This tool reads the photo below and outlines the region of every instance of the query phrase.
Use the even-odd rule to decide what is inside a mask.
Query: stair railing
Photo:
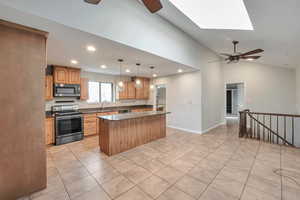
[[[239,137],[243,137],[256,139],[271,143],[278,144],[289,145],[295,147],[295,120],[300,119],[300,115],[283,114],[275,113],[267,113],[251,112],[247,108],[247,110],[240,111]]]

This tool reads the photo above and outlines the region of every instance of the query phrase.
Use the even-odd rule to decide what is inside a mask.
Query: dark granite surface
[[[97,113],[106,112],[110,112],[122,110],[133,109],[152,108],[153,108],[153,105],[137,105],[135,106],[123,106],[113,107],[97,108],[92,108],[80,109],[79,112],[82,112],[84,114]],[[46,111],[46,118],[53,117],[53,113],[50,111]]]
[[[131,119],[145,117],[157,115],[163,115],[168,114],[171,112],[157,111],[146,111],[148,112],[132,113],[120,114],[104,116],[98,116],[98,118],[111,121],[117,121]]]

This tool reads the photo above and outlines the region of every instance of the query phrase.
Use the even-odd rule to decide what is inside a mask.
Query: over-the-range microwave
[[[80,97],[80,85],[78,84],[54,84],[54,96],[57,97]]]

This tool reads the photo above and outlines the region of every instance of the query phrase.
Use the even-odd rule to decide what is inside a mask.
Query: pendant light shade
[[[122,64],[124,60],[122,59],[118,59],[118,61],[120,64],[120,68],[119,69],[120,71],[119,78],[117,86],[118,91],[120,92],[124,91],[124,81],[122,79]]]
[[[138,88],[142,88],[142,82],[140,78],[138,77],[139,75],[139,70],[140,64],[138,63],[136,64],[137,68],[137,72],[135,82],[135,87]]]

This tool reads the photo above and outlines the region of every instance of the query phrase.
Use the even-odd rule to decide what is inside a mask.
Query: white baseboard
[[[202,131],[201,134],[203,134],[210,131],[211,130],[218,127],[219,126],[227,124],[226,123],[226,121],[224,121],[222,122],[217,124],[207,129]]]
[[[169,128],[171,128],[180,130],[191,133],[196,134],[201,134],[201,131],[194,130],[188,129],[183,128],[169,125],[166,126]]]
[[[226,121],[224,121],[222,122],[217,124],[203,131],[194,130],[190,129],[187,129],[179,127],[168,125],[167,127],[176,129],[191,133],[196,134],[202,134],[207,132],[213,129],[218,127],[219,126],[226,124]]]

